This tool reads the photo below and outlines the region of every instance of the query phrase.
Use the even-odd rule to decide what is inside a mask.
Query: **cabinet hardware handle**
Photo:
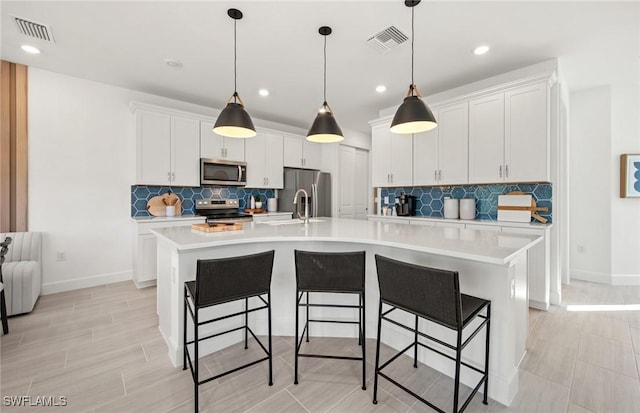
[[[505,167],[505,175],[508,179],[509,175],[509,169],[507,164]]]
[[[500,165],[499,168],[499,177],[502,178],[502,165]]]
[[[174,182],[175,180],[175,173],[173,172],[171,172],[171,181]]]
[[[394,179],[393,172],[391,175],[391,183],[393,183]]]
[[[441,181],[442,179],[442,177],[441,170],[438,170],[438,181]]]
[[[434,181],[437,181],[438,179],[438,171],[436,170],[434,170]]]
[[[167,173],[168,177],[168,181],[171,182],[171,172],[169,172]]]

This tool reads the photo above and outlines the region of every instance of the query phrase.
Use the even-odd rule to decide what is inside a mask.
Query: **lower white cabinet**
[[[138,288],[142,288],[152,286],[156,284],[157,274],[157,257],[156,250],[157,244],[155,234],[151,233],[152,228],[170,227],[190,225],[194,223],[204,223],[206,218],[199,216],[190,216],[188,217],[164,218],[164,217],[145,219],[133,219],[133,281]]]

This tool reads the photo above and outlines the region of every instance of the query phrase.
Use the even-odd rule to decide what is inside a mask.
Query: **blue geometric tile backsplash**
[[[158,186],[151,186],[131,185],[131,217],[145,217],[150,216],[146,208],[148,201],[153,197],[167,193],[169,189],[181,199],[182,205],[182,215],[195,214],[195,200],[206,198],[221,199],[226,198],[239,200],[239,206],[242,210],[248,205],[251,195],[261,195],[266,206],[266,199],[275,197],[273,189],[258,189],[234,187],[205,186],[199,187],[178,187]]]
[[[498,195],[514,191],[520,191],[533,195],[538,207],[547,207],[548,211],[538,211],[539,215],[548,219],[548,223],[552,223],[552,185],[548,183],[527,183],[529,184],[481,185],[470,185],[443,187],[416,187],[394,188],[381,188],[381,195],[384,203],[385,197],[389,195],[399,197],[402,192],[416,197],[417,205],[416,216],[443,217],[444,198],[448,197],[456,199],[467,198],[476,198],[476,219],[491,220],[497,220]],[[390,203],[395,203],[392,199]]]

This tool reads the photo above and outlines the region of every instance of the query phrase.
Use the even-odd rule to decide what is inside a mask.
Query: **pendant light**
[[[326,100],[326,44],[327,36],[332,33],[332,29],[326,25],[319,28],[319,32],[324,38],[324,100],[322,106],[319,110],[317,115],[309,131],[306,139],[311,142],[324,143],[333,143],[342,141],[344,139],[343,134],[334,117],[331,109]]]
[[[234,92],[228,101],[226,106],[219,115],[213,128],[213,132],[219,135],[234,138],[248,138],[256,136],[256,131],[250,116],[245,109],[243,102],[237,92],[237,63],[236,24],[238,20],[242,19],[243,15],[241,11],[231,8],[227,13],[234,21]]]
[[[411,8],[412,17],[411,54],[411,84],[402,104],[398,108],[391,124],[390,131],[394,133],[403,134],[412,134],[427,131],[437,127],[437,122],[432,112],[424,102],[414,82],[414,7],[420,3],[420,0],[405,0],[405,5]]]

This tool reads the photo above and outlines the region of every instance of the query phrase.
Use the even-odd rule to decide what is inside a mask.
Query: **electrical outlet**
[[[585,246],[583,245],[577,245],[577,252],[580,253],[585,253]]]
[[[66,261],[66,256],[65,252],[61,251],[58,251],[56,254],[57,260],[58,262],[65,261]]]

